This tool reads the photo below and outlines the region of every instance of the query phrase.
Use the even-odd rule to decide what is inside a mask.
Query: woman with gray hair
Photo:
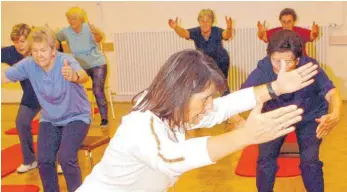
[[[82,178],[77,158],[77,153],[89,129],[90,121],[90,105],[86,93],[82,84],[88,81],[88,76],[75,59],[70,55],[56,51],[56,38],[54,33],[46,27],[41,28],[33,28],[28,38],[31,48],[31,52],[32,56],[28,56],[15,65],[7,69],[2,71],[1,82],[3,83],[27,80],[31,82],[33,89],[42,108],[40,115],[40,124],[37,148],[37,158],[39,171],[44,191],[51,192],[59,192],[58,179],[56,169],[56,157],[59,150],[58,159],[63,169],[68,191],[74,191],[80,186]]]
[[[196,48],[214,59],[214,60],[218,66],[222,71],[226,79],[228,79],[228,74],[229,70],[230,60],[229,56],[227,52],[223,47],[222,40],[229,40],[232,36],[232,19],[226,16],[225,19],[227,26],[225,30],[221,28],[214,26],[216,19],[214,11],[210,9],[202,9],[199,13],[197,19],[199,23],[199,27],[191,28],[187,30],[183,28],[178,25],[178,17],[174,20],[169,18],[169,26],[181,37],[187,39],[191,39],[194,41]],[[228,88],[224,94],[230,93]]]

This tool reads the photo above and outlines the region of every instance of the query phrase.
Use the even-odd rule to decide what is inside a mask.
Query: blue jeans
[[[69,192],[73,192],[81,185],[82,181],[81,175],[80,168],[78,164],[77,153],[85,138],[88,132],[89,125],[81,121],[73,121],[65,126],[54,126],[48,122],[41,122],[39,131],[38,140],[38,145],[37,158],[39,171],[44,190],[48,192],[58,192],[59,190],[57,173],[56,168],[56,157],[59,149],[58,160],[62,168],[64,176],[66,181],[67,187]]]
[[[314,120],[312,121],[303,122],[296,125],[296,134],[299,147],[300,155],[300,169],[302,174],[302,178],[307,192],[324,192],[324,184],[323,173],[322,169],[323,163],[319,159],[319,148],[321,143],[321,139],[317,139],[316,134],[316,129],[318,125]],[[256,180],[257,188],[259,192],[273,192],[273,189],[275,180],[275,176],[278,170],[277,159],[279,155],[281,147],[284,141],[285,137],[282,137],[275,140],[259,145],[259,155],[257,163],[257,169]]]

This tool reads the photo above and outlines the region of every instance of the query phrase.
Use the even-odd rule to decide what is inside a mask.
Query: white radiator
[[[168,31],[144,32],[126,32],[114,34],[115,48],[115,61],[111,62],[115,64],[115,77],[111,80],[116,82],[116,94],[122,96],[132,96],[148,87],[160,68],[171,55],[180,50],[190,48],[195,49],[194,44],[192,40],[186,40],[177,36],[173,30]],[[262,59],[266,54],[266,48],[267,44],[259,40],[256,34],[257,28],[240,28],[235,30],[233,40],[225,41],[223,43],[230,56],[229,86],[233,90],[238,90],[250,72],[256,67],[258,60]],[[307,45],[308,51],[308,55],[317,59],[324,70],[326,62],[326,52],[328,44],[328,27],[321,27],[321,35],[318,40]]]

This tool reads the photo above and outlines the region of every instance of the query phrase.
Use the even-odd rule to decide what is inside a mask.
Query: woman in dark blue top
[[[221,28],[214,26],[213,25],[215,21],[215,15],[213,11],[209,9],[202,9],[199,13],[197,18],[200,26],[199,27],[191,28],[187,30],[179,26],[178,27],[177,17],[176,20],[169,19],[169,26],[175,30],[175,31],[180,37],[193,40],[197,49],[201,50],[203,52],[214,59],[218,66],[222,71],[227,80],[228,78],[228,74],[230,61],[229,56],[227,52],[223,47],[222,40],[227,40],[231,38],[232,34],[232,21],[230,17],[226,17],[227,29],[224,30]],[[230,93],[227,91],[225,94]]]
[[[306,190],[310,192],[324,192],[324,181],[322,168],[323,164],[320,160],[319,155],[319,150],[322,138],[328,134],[338,122],[341,116],[342,102],[338,91],[323,70],[319,68],[318,73],[314,78],[314,83],[302,89],[292,93],[279,96],[273,95],[273,99],[263,104],[263,112],[270,111],[277,108],[290,105],[294,105],[304,109],[303,120],[295,125],[299,148],[301,173]],[[257,68],[248,76],[247,80],[243,83],[242,88],[246,88],[268,83],[278,78],[279,71],[290,71],[312,63],[317,64],[317,61],[309,57],[303,55],[303,44],[300,36],[296,33],[290,30],[280,30],[273,35],[270,39],[267,50],[268,55],[259,62]],[[257,172],[256,179],[257,187],[259,192],[266,192],[273,191],[275,180],[275,176],[278,170],[277,159],[279,155],[281,147],[284,141],[285,137],[281,137],[272,141],[259,145],[259,156],[257,162]],[[299,79],[292,79],[291,82],[293,83]]]
[[[23,95],[21,101],[18,113],[16,119],[16,126],[20,140],[23,157],[23,163],[17,168],[17,172],[22,173],[26,172],[34,168],[36,168],[37,164],[33,147],[33,140],[31,130],[31,123],[34,118],[40,110],[40,106],[34,91],[31,84],[29,80],[24,80],[20,82],[23,91]],[[1,49],[1,62],[7,64],[11,66],[23,59],[25,57],[31,55],[30,47],[27,38],[31,30],[31,28],[26,24],[21,23],[16,25],[12,29],[11,35],[11,39],[13,42],[14,46],[5,47]]]

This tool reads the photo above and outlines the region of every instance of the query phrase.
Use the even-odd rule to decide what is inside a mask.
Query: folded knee
[[[63,165],[68,164],[73,164],[77,163],[77,155],[75,156],[60,154],[58,157],[58,162]]]

